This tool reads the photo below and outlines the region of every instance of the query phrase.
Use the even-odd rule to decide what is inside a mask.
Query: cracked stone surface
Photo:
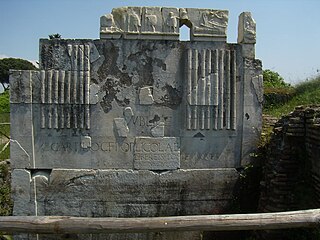
[[[131,217],[223,213],[233,199],[232,193],[239,176],[235,169],[250,163],[250,154],[256,149],[262,122],[262,62],[255,58],[255,22],[249,13],[242,14],[239,19],[239,36],[237,44],[226,42],[226,32],[228,21],[228,10],[152,7],[120,7],[100,18],[100,39],[40,39],[40,65],[37,71],[12,71],[10,77],[11,151],[12,183],[15,215],[65,215],[99,217]],[[123,238],[119,235],[98,236],[94,239],[158,239],[156,235],[140,234],[128,234]],[[164,234],[162,239],[200,239],[199,231],[180,235]],[[191,41],[179,41],[179,24],[186,25],[191,28]],[[91,236],[79,236],[79,239],[93,239]],[[20,239],[34,239],[30,235]],[[43,239],[55,239],[46,235]]]

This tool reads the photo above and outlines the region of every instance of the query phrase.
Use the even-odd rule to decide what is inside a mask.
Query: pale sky
[[[48,38],[49,34],[58,33],[64,38],[99,39],[99,20],[100,16],[111,12],[112,8],[124,6],[164,6],[221,9],[229,10],[228,42],[233,43],[237,41],[237,25],[239,13],[250,10],[257,24],[256,58],[262,60],[264,69],[269,69],[279,72],[287,82],[295,83],[312,77],[319,73],[320,67],[320,19],[320,0],[205,0],[199,1],[183,0],[160,1],[86,0],[0,0],[0,57],[17,57],[33,61],[38,61],[38,44],[40,38]]]

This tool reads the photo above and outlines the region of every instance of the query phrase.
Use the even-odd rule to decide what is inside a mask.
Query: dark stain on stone
[[[149,120],[149,123],[155,123],[159,121],[160,119],[160,117],[156,114],[153,119]]]
[[[175,88],[170,85],[166,84],[167,85],[163,87],[162,90],[166,90],[166,94],[160,99],[164,102],[159,105],[161,105],[166,106],[170,108],[175,109],[181,104],[182,100],[182,93],[179,89]]]
[[[142,52],[138,52],[134,54],[131,54],[128,58],[130,61],[138,63],[137,64],[137,68],[134,70],[138,72],[139,79],[138,83],[135,84],[136,88],[137,89],[138,89],[145,86],[151,86],[154,84],[153,73],[152,75],[153,69],[153,58],[148,56],[144,56]]]
[[[141,77],[141,79],[138,84],[139,84],[139,87],[148,86],[149,84],[149,86],[153,85],[154,81],[152,73],[153,71],[153,59],[150,57],[146,57],[146,59],[144,63],[146,63],[142,66],[144,67],[140,70],[139,74]]]
[[[248,121],[250,117],[248,113],[246,113],[245,116]]]
[[[114,78],[107,78],[107,79],[106,83],[102,86],[102,91],[105,91],[106,93],[107,94],[103,97],[101,102],[100,103],[100,104],[106,114],[107,113],[112,109],[112,102],[115,100],[119,106],[124,107],[129,105],[130,104],[130,100],[127,98],[122,99],[124,100],[119,100],[117,97],[117,93],[119,93],[121,88],[120,83],[119,85],[119,80]]]
[[[102,88],[102,90],[106,92],[106,95],[105,95],[100,103],[102,108],[103,108],[104,112],[107,113],[112,109],[112,101],[116,98],[116,94],[119,92],[115,87],[114,89],[115,83],[114,79],[110,78],[108,78],[105,84]]]
[[[41,62],[41,68],[44,69],[52,69],[54,64],[53,61],[53,47],[50,43],[50,45],[42,44],[41,48],[41,52],[40,56],[42,61]]]
[[[154,55],[154,51],[157,50],[156,44],[153,44],[155,43],[151,41],[144,44],[140,44],[136,47],[140,50],[136,52],[131,54],[128,58],[129,61],[134,62],[135,62],[137,66],[135,70],[138,74],[140,77],[139,81],[136,85],[135,83],[136,89],[142,88],[141,87],[153,85],[155,80],[153,78],[153,70],[154,66],[156,66],[160,68],[165,71],[166,71],[166,65],[163,60],[155,57]]]
[[[165,65],[164,61],[160,60],[162,59],[156,58],[154,60],[155,64],[163,70],[166,71],[166,63]]]
[[[125,97],[123,101],[121,101],[116,98],[115,99],[120,106],[124,107],[129,105],[130,104],[130,100],[126,98]]]
[[[99,69],[98,71],[99,79],[106,79],[106,77],[111,75],[112,76],[116,78],[120,79],[119,85],[124,86],[129,86],[132,84],[132,80],[128,73],[123,72],[119,69],[117,64],[117,60],[119,56],[119,48],[115,46],[112,42],[106,42],[103,46],[103,54],[105,57],[104,63],[102,65]]]
[[[114,100],[121,106],[126,106],[130,103],[129,99],[125,98],[125,99],[121,101],[117,99],[116,94],[124,87],[132,85],[132,80],[130,76],[126,72],[122,72],[118,67],[117,62],[119,55],[119,48],[115,46],[112,42],[104,42],[106,43],[102,46],[103,52],[104,57],[105,55],[105,59],[98,71],[99,79],[107,79],[106,83],[102,86],[102,90],[106,92],[106,94],[100,103],[105,113],[109,112],[112,108],[112,101]],[[126,65],[122,66],[122,70],[126,70]]]

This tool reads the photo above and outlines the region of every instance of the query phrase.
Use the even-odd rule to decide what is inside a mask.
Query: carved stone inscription
[[[180,145],[179,138],[171,137],[159,137],[155,138],[145,137],[137,137],[135,141],[134,162],[134,168],[137,169],[162,170],[174,169],[178,169],[180,166]]]

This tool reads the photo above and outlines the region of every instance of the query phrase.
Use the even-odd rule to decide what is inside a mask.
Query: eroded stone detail
[[[263,75],[261,74],[252,78],[252,82],[257,98],[260,103],[262,103],[264,99],[263,93],[264,92],[260,90],[263,89]]]
[[[100,89],[99,85],[95,84],[91,84],[90,87],[90,93],[89,93],[90,95],[89,100],[90,104],[97,104],[99,101],[99,95]]]
[[[10,140],[10,151],[11,149],[10,157],[15,160],[14,165],[25,168],[30,168],[32,163],[31,162],[30,154],[24,148],[17,140],[11,139]]]
[[[188,130],[192,130],[231,129],[236,130],[236,101],[237,97],[236,80],[236,52],[228,50],[214,50],[204,49],[200,50],[194,49],[188,49],[187,56],[187,113],[186,126]]]
[[[84,149],[91,148],[91,137],[89,136],[82,136],[81,139],[81,147]]]
[[[107,14],[103,16],[101,16],[100,21],[100,32],[103,33],[108,33],[112,34],[113,38],[120,38],[122,30],[116,26],[113,16],[113,14]]]
[[[129,129],[126,122],[124,118],[114,118],[114,122],[117,133],[119,137],[124,137],[125,139],[128,135],[129,131]]]
[[[159,122],[157,125],[151,128],[151,133],[153,137],[164,137],[164,122]]]
[[[253,18],[252,17],[250,12],[242,12],[239,17],[238,34],[238,43],[251,44],[255,44],[256,42],[256,24]]]
[[[188,8],[187,11],[189,19],[192,23],[192,32],[191,39],[195,41],[208,41],[216,39],[217,40],[225,40],[226,36],[226,32],[228,23],[228,11],[219,10],[201,9],[194,9]]]
[[[139,96],[139,100],[141,105],[150,105],[154,103],[153,94],[152,96],[152,91],[151,87],[144,87],[140,89]]]
[[[32,82],[31,77],[32,73],[31,71],[25,72],[27,71],[20,71],[14,70],[10,72],[10,85],[12,90],[10,92],[10,103],[31,103],[32,101]]]
[[[74,71],[52,70],[40,70],[41,98],[41,128],[55,129],[68,128],[83,128],[90,129],[90,71]]]
[[[124,117],[127,123],[131,120],[134,115],[134,114],[131,107],[126,107],[123,112]]]
[[[214,40],[219,41],[226,41],[226,32],[228,21],[228,11],[222,10],[200,9],[189,8],[185,9],[158,7],[123,7],[113,9],[111,14],[107,14],[101,17],[100,22],[100,38],[115,39],[122,37],[129,39],[154,39],[179,40],[179,27],[184,24],[191,28],[191,41],[210,41]]]

